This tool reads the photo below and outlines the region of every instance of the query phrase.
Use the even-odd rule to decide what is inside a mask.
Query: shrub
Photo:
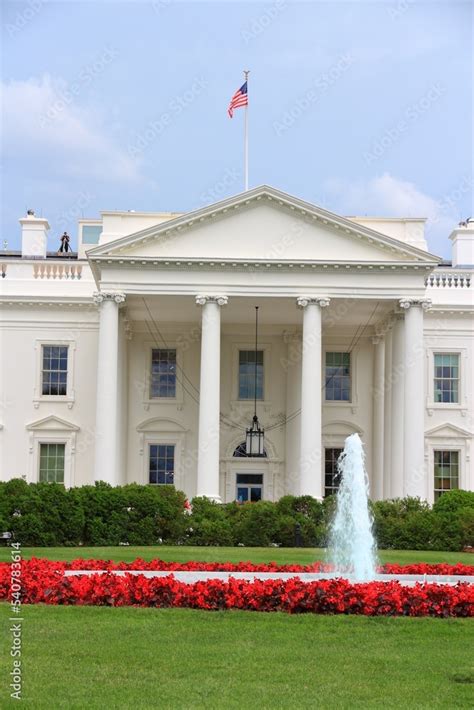
[[[187,522],[183,513],[185,497],[183,493],[171,487],[156,487],[133,484],[120,487],[112,487],[102,482],[78,488],[65,489],[63,485],[42,483],[28,484],[19,478],[5,483],[0,483],[0,516],[3,529],[12,532],[16,540],[25,545],[42,546],[71,545],[117,545],[122,542],[133,544],[156,544],[160,539],[175,542],[183,537]]]
[[[451,512],[455,513],[462,509],[467,508],[474,509],[474,492],[462,490],[450,490],[442,494],[434,504],[433,509],[436,512]]]
[[[261,501],[254,503],[245,503],[240,505],[234,524],[234,537],[236,544],[240,543],[249,546],[267,546],[271,543],[275,543],[277,537],[278,527],[278,513],[276,504],[266,501]]]
[[[203,546],[232,546],[234,543],[231,526],[228,520],[204,519],[192,521],[192,527],[189,527],[187,539],[188,544]]]
[[[20,543],[33,546],[86,545],[153,545],[161,542],[200,545],[229,545],[266,546],[273,544],[285,546],[326,547],[329,525],[334,513],[336,500],[334,496],[326,498],[322,503],[308,496],[285,496],[275,503],[270,502],[217,504],[205,498],[194,498],[191,516],[184,513],[185,494],[169,486],[152,486],[133,484],[116,487],[100,482],[94,485],[68,489],[58,484],[28,484],[19,478],[0,484],[0,524],[3,530],[11,531]],[[375,534],[379,548],[457,550],[474,545],[474,493],[458,490],[443,494],[433,507],[415,497],[371,503]]]

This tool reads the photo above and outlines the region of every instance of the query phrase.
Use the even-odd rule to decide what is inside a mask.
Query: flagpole
[[[248,80],[249,70],[244,70],[245,83],[247,81],[247,105],[245,106],[244,127],[244,190],[248,192]]]

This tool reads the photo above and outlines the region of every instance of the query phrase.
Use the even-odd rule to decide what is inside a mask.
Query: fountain
[[[358,434],[352,434],[345,441],[345,446],[337,464],[341,475],[341,481],[336,500],[336,511],[330,528],[329,545],[329,561],[334,566],[335,575],[345,577],[357,582],[375,580],[377,562],[376,545],[372,530],[373,522],[368,503],[369,499],[369,483],[364,464],[364,452],[362,442]]]

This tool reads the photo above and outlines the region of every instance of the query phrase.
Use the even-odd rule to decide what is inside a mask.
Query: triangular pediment
[[[471,438],[472,434],[468,431],[455,425],[449,423],[445,423],[435,427],[430,430],[425,432],[425,437],[442,438],[448,438],[452,437],[463,438]]]
[[[206,261],[221,260],[280,262],[306,261],[326,263],[376,263],[437,265],[438,257],[334,214],[269,187],[263,186],[169,221],[89,250],[88,256],[92,261],[141,259]]]
[[[56,431],[79,431],[80,427],[72,423],[53,415],[51,415],[26,425],[27,430]]]

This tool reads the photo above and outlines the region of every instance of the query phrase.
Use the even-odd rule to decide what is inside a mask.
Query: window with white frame
[[[351,402],[351,357],[349,352],[326,352],[325,357],[325,397],[326,401],[338,401]]]
[[[42,345],[42,352],[41,389],[42,396],[67,396],[68,367],[68,346],[64,345]]]
[[[239,503],[252,502],[257,502],[262,499],[263,491],[263,474],[239,473],[236,476],[236,499]]]
[[[339,488],[341,476],[338,466],[338,459],[343,450],[342,448],[325,448],[325,458],[324,462],[325,468],[325,496],[328,496],[336,494]]]
[[[434,353],[434,401],[437,403],[459,403],[459,353]]]
[[[174,484],[175,457],[175,445],[171,444],[149,444],[149,484]]]
[[[152,348],[150,388],[150,398],[176,398],[176,376],[177,366],[176,349],[162,349]]]
[[[264,350],[239,350],[239,372],[238,395],[240,400],[254,400],[256,391],[256,398],[259,400],[264,400]],[[255,389],[255,381],[256,383],[256,390]]]
[[[455,450],[434,450],[434,496],[435,502],[444,492],[459,488],[459,451]]]
[[[42,482],[52,483],[52,482],[64,484],[65,460],[65,443],[40,443],[39,472],[39,481]]]

